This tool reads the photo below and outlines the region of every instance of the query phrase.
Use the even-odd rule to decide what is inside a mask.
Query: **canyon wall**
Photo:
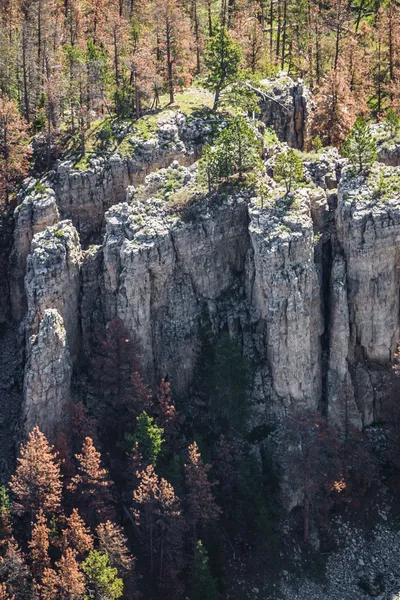
[[[346,418],[360,428],[380,418],[389,394],[390,371],[399,335],[400,199],[396,194],[384,199],[377,197],[368,179],[352,177],[337,153],[330,149],[306,161],[306,186],[297,190],[290,202],[282,195],[279,201],[253,197],[250,189],[198,199],[183,210],[173,210],[166,196],[155,193],[153,178],[146,178],[146,172],[172,163],[171,169],[183,169],[174,162],[179,146],[183,164],[190,165],[196,157],[193,144],[184,151],[182,136],[196,140],[196,133],[187,134],[187,121],[172,112],[161,126],[175,140],[163,154],[159,136],[154,164],[150,160],[132,174],[132,161],[112,158],[87,173],[77,173],[62,164],[45,189],[28,191],[16,214],[15,240],[11,263],[11,297],[14,315],[24,323],[26,351],[23,409],[26,429],[37,423],[54,439],[59,425],[68,418],[72,370],[78,375],[82,365],[88,366],[95,347],[110,322],[118,316],[141,350],[144,370],[153,387],[166,375],[181,398],[190,396],[203,344],[202,324],[206,321],[214,340],[227,331],[248,357],[252,375],[253,425],[273,422],[289,413],[319,408],[341,427]],[[131,190],[142,181],[148,183],[148,193],[137,196]],[[186,167],[182,172],[183,182],[191,181],[192,171]],[[158,171],[159,187],[170,171]]]

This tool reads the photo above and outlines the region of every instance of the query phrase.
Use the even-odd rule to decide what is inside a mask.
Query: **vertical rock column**
[[[77,358],[80,346],[79,304],[80,288],[80,269],[82,254],[77,232],[69,221],[65,221],[36,235],[32,241],[32,250],[27,261],[27,272],[25,283],[28,306],[26,321],[27,345],[27,357],[24,381],[24,403],[23,414],[27,431],[36,425],[54,441],[58,429],[65,426],[68,417],[70,396],[71,364]]]
[[[24,382],[24,415],[26,432],[31,431],[37,424],[50,441],[55,441],[59,429],[67,424],[69,419],[71,374],[72,370],[64,322],[57,310],[53,309],[46,309],[40,323],[38,334],[30,337],[28,341],[29,349]]]

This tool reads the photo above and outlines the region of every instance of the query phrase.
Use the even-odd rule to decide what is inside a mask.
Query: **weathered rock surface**
[[[56,309],[64,321],[72,357],[75,361],[78,355],[80,340],[79,306],[80,288],[80,267],[82,259],[82,253],[77,231],[70,221],[63,221],[35,235],[33,239],[31,252],[28,257],[25,282],[28,305],[28,310],[26,320],[26,332],[28,337],[37,333],[46,310],[51,309]]]
[[[251,197],[250,190],[198,200],[196,190],[196,152],[216,124],[172,110],[160,117],[156,132],[144,138],[132,137],[132,155],[125,159],[115,154],[106,159],[94,158],[88,171],[75,171],[70,163],[60,163],[51,177],[53,187],[39,194],[31,191],[18,208],[11,274],[12,313],[19,319],[25,314],[26,339],[38,334],[46,311],[54,308],[63,320],[72,363],[79,369],[79,358],[89,359],[108,322],[118,315],[141,349],[145,370],[152,386],[167,375],[180,395],[190,394],[202,345],[201,320],[205,316],[215,338],[227,331],[242,347],[251,364],[253,377],[254,424],[280,419],[285,413],[320,407],[341,427],[345,418],[361,428],[380,416],[387,394],[387,380],[399,335],[399,274],[400,198],[393,188],[358,177],[350,177],[344,160],[333,149],[305,156],[305,186],[289,198],[266,176],[269,189],[266,201]],[[264,81],[263,121],[275,127],[281,139],[296,148],[302,147],[308,114],[312,105],[308,91],[284,75],[277,81]],[[177,190],[181,203],[186,194],[192,199],[183,212],[174,202]],[[273,168],[274,157],[269,157],[267,167]]]
[[[59,213],[55,196],[53,191],[48,189],[45,194],[36,195],[34,192],[26,196],[15,212],[14,244],[11,252],[10,259],[9,279],[11,312],[14,319],[21,320],[26,311],[26,301],[24,287],[24,279],[26,271],[26,265],[27,257],[30,251],[32,240],[35,234],[41,232],[47,227],[56,224],[59,220]]]
[[[320,339],[324,328],[321,298],[321,285],[314,259],[314,236],[311,205],[315,198],[306,189],[297,193],[294,202],[299,206],[274,215],[274,210],[251,210],[249,227],[252,251],[249,260],[248,271],[251,277],[248,286],[248,300],[257,318],[256,331],[263,332],[257,341],[258,351],[269,368],[274,400],[270,408],[284,414],[286,409],[297,411],[303,408],[316,408],[321,396],[321,350]],[[261,375],[265,379],[266,367]]]
[[[40,322],[37,335],[33,335],[29,338],[27,346],[28,352],[24,386],[24,404],[23,409],[25,430],[29,433],[37,424],[50,441],[54,442],[62,424],[66,427],[69,421],[70,399],[70,387],[72,368],[64,321],[56,309],[46,309]]]
[[[283,72],[278,78],[268,79],[261,81],[261,88],[266,94],[261,103],[261,119],[268,127],[272,127],[276,131],[280,141],[288,143],[289,146],[303,150],[307,132],[307,127],[309,115],[312,108],[312,101],[311,94],[301,80],[295,82]]]
[[[184,113],[170,111],[159,120],[157,128],[149,139],[132,136],[131,140],[132,154],[122,158],[117,152],[106,158],[91,158],[91,168],[83,171],[75,170],[72,162],[62,162],[52,175],[52,182],[62,218],[71,219],[80,234],[82,241],[86,243],[101,232],[105,213],[112,205],[126,201],[126,191],[128,186],[142,184],[149,173],[168,166],[177,159],[183,164],[190,165],[195,161],[202,144],[211,130],[202,119],[188,119]]]
[[[354,391],[354,395],[364,426],[372,423],[381,413],[382,403],[387,395],[388,384],[387,378],[399,338],[400,328],[399,318],[400,212],[400,193],[394,193],[382,199],[371,189],[371,181],[344,176],[338,188],[338,206],[335,214],[337,250],[338,256],[343,256],[342,273],[340,278],[338,267],[333,273],[333,288],[335,296],[332,305],[333,319],[337,326],[333,341],[332,356],[338,351],[345,356]],[[331,370],[341,379],[348,379],[343,358],[336,361],[336,366]],[[341,259],[337,258],[336,266]]]
[[[74,363],[80,347],[88,357],[107,323],[118,316],[141,348],[145,370],[152,385],[167,374],[180,394],[189,394],[201,348],[200,319],[206,314],[216,336],[225,330],[235,337],[252,363],[255,424],[282,417],[285,413],[324,406],[332,421],[343,427],[345,417],[358,427],[372,423],[381,413],[387,390],[386,382],[399,334],[399,282],[400,203],[397,195],[381,201],[367,180],[343,175],[335,196],[326,185],[299,189],[289,203],[286,198],[261,206],[259,201],[237,193],[226,199],[216,197],[196,202],[186,216],[174,214],[165,195],[159,194],[160,178],[169,180],[171,173],[168,169],[163,176],[150,177],[131,205],[122,202],[107,211],[104,243],[82,254],[76,230],[70,222],[63,222],[34,237],[25,285],[28,299],[27,332],[36,333],[45,310],[54,307],[63,318]],[[333,169],[329,159],[319,173],[340,174],[341,162]],[[184,185],[186,171],[174,166]],[[159,195],[149,198],[150,190]]]

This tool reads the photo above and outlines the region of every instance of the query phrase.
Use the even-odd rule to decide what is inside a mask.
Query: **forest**
[[[263,428],[248,428],[251,405],[248,397],[249,365],[237,344],[224,333],[216,340],[206,335],[196,390],[190,400],[175,404],[169,382],[163,379],[153,394],[143,379],[137,349],[118,318],[113,320],[93,359],[87,407],[79,399],[72,404],[72,422],[59,431],[54,447],[36,426],[20,448],[16,469],[8,485],[0,487],[1,525],[0,559],[1,599],[70,599],[165,598],[216,599],[225,596],[232,556],[258,564],[268,559],[267,570],[272,574],[279,563],[273,558],[281,547],[280,524],[283,514],[279,476],[263,444],[257,456],[253,445],[265,439]],[[339,429],[333,426],[318,412],[309,410],[281,422],[278,441],[285,447],[301,449],[286,455],[284,468],[290,475],[291,483],[305,496],[304,508],[295,517],[297,540],[308,547],[310,524],[325,531],[330,513],[348,505],[360,510],[374,497],[374,490],[384,475],[394,493],[398,494],[400,420],[395,400],[387,413],[389,444],[383,461],[377,457],[373,442],[345,418]],[[393,372],[393,399],[398,392],[398,367]]]
[[[101,124],[97,141],[105,146],[113,137],[112,123],[116,120],[134,119],[151,110],[174,103],[177,93],[191,85],[207,88],[215,94],[213,110],[247,102],[247,111],[251,106],[251,85],[285,70],[293,78],[301,77],[315,94],[316,108],[308,141],[309,147],[317,137],[317,144],[341,146],[357,117],[379,120],[388,115],[398,129],[400,16],[396,1],[364,0],[332,0],[328,2],[279,0],[169,0],[165,2],[112,0],[38,0],[25,2],[10,0],[0,3],[0,74],[1,186],[2,204],[7,205],[15,194],[17,184],[32,169],[49,169],[58,157],[85,155],[90,130]],[[229,87],[231,98],[221,98]]]

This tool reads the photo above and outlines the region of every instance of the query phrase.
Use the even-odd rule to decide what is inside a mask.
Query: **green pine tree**
[[[400,130],[400,115],[394,110],[391,107],[386,114],[385,123],[385,127],[389,133],[390,138],[395,138]]]
[[[82,570],[86,577],[87,581],[87,588],[90,597],[93,597],[99,600],[115,600],[119,598],[123,595],[123,580],[117,577],[118,570],[109,566],[109,558],[107,553],[102,553],[96,550],[92,550],[82,564]]]
[[[349,159],[352,164],[356,167],[359,173],[360,173],[372,165],[377,159],[377,147],[371,133],[370,128],[363,118],[359,117],[356,121],[345,142],[343,148],[343,155]]]
[[[205,146],[200,164],[200,173],[207,182],[209,191],[217,184],[233,175],[238,174],[242,182],[244,173],[260,166],[261,162],[260,155],[260,142],[255,131],[243,117],[237,116],[230,120],[228,124],[219,135],[213,147]]]
[[[8,490],[6,486],[2,485],[0,485],[0,513],[4,510],[9,514],[11,510],[11,503]]]
[[[221,135],[221,141],[230,145],[233,165],[234,173],[238,173],[240,179],[242,181],[244,172],[260,165],[260,143],[254,130],[246,121],[243,117],[239,116],[232,119],[228,125],[223,131]]]
[[[242,54],[240,46],[231,37],[226,27],[220,26],[214,29],[213,34],[208,43],[205,51],[204,60],[208,73],[205,80],[205,87],[210,90],[215,94],[214,101],[214,111],[218,108],[221,92],[227,87],[236,81],[238,77],[242,58]]]
[[[295,183],[300,181],[303,177],[303,165],[301,159],[296,154],[293,149],[290,149],[278,155],[275,163],[274,176],[277,181],[283,181],[285,184],[287,195],[291,192]]]
[[[145,461],[155,467],[161,451],[162,444],[164,443],[163,436],[164,431],[163,428],[158,427],[153,418],[144,411],[137,417],[136,433],[133,436],[129,435],[127,437],[132,446],[137,442],[141,453]]]
[[[189,572],[189,578],[190,600],[215,600],[217,596],[217,592],[216,583],[210,572],[208,557],[207,552],[200,539],[196,545],[194,557]]]

